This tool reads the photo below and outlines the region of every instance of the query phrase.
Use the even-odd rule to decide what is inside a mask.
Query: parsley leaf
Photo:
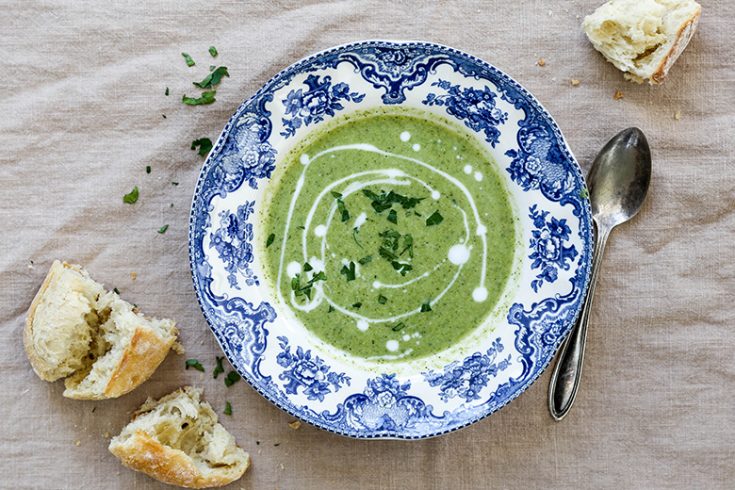
[[[132,204],[136,203],[139,197],[139,190],[137,186],[134,186],[134,187],[131,192],[128,193],[123,196],[123,202],[127,204]]]
[[[399,255],[403,256],[402,255],[407,252],[410,258],[413,258],[413,238],[411,234],[405,234],[403,237],[404,243],[404,247],[402,251],[401,251]]]
[[[165,92],[165,96],[169,96],[169,94],[170,92],[168,87],[166,87]]]
[[[220,357],[216,356],[216,366],[214,370],[213,371],[213,378],[215,379],[217,378],[219,374],[224,373],[224,369],[223,364],[224,357]]]
[[[200,82],[193,82],[193,85],[199,88],[205,89],[214,87],[214,86],[218,85],[223,77],[229,77],[228,69],[224,66],[220,66],[211,72]]]
[[[158,233],[161,234],[165,234],[170,225],[166,224],[160,228],[158,229]]]
[[[206,91],[202,92],[201,97],[197,98],[189,97],[185,95],[182,96],[182,102],[186,105],[194,106],[211,104],[216,101],[215,94],[216,96],[216,91],[212,90],[213,91]]]
[[[332,194],[335,197],[338,209],[341,214],[341,221],[344,222],[349,221],[350,215],[342,199],[342,194],[333,191]]]
[[[271,233],[268,237],[266,241],[265,247],[267,248],[274,242],[275,238],[275,234],[273,233]]]
[[[396,211],[393,209],[391,209],[387,217],[387,220],[392,223],[397,224],[398,220]]]
[[[147,174],[150,174],[152,170],[151,166],[149,165],[147,165],[145,169]]]
[[[352,307],[356,309],[358,309],[362,306],[362,302],[357,302],[353,304],[352,303]]]
[[[434,213],[427,218],[426,221],[426,226],[431,226],[436,225],[442,222],[443,218],[439,211],[434,211]]]
[[[428,302],[421,304],[420,312],[428,312],[433,311],[429,302]]]
[[[194,358],[190,359],[185,360],[185,368],[187,371],[190,367],[195,369],[201,372],[202,372],[206,371],[198,359],[192,359]]]
[[[403,322],[399,322],[390,329],[395,332],[396,332],[401,330],[406,327],[405,323]]]
[[[392,261],[391,264],[395,270],[399,272],[403,276],[405,276],[407,272],[411,271],[413,268],[411,264],[396,261]]]
[[[381,294],[382,295],[379,295],[377,299],[379,304],[386,304],[388,300],[387,297],[386,297]]]
[[[203,156],[207,156],[211,150],[213,146],[212,142],[209,138],[203,137],[192,141],[191,146],[191,150],[196,150],[198,146],[198,155]]]
[[[239,381],[241,377],[240,376],[236,371],[230,371],[224,380],[224,384],[228,387],[232,386],[234,384],[238,381]]]
[[[351,281],[355,280],[356,275],[355,272],[355,263],[351,261],[350,260],[349,265],[343,265],[342,269],[340,270],[340,274],[344,275],[347,281]]]
[[[376,212],[380,213],[392,207],[393,204],[400,204],[403,209],[412,209],[425,198],[408,197],[391,191],[387,193],[381,190],[381,195],[367,189],[363,189],[363,194],[371,200],[371,205]]]
[[[118,295],[120,294],[120,290],[119,292],[118,288],[114,287],[116,288],[113,288],[113,292]]]
[[[307,281],[305,285],[301,287],[301,274],[296,274],[291,281],[291,289],[293,290],[296,297],[304,295],[311,301],[312,288],[314,284],[319,281],[326,281],[326,275],[323,270],[319,272],[313,275],[311,279]],[[314,269],[308,262],[304,264],[304,271],[308,272]]]
[[[312,271],[313,269],[313,267],[307,262],[305,262],[303,266],[303,270],[306,272]]]
[[[336,310],[335,309],[331,304],[328,307],[328,313],[330,313]]]
[[[217,57],[218,53],[218,52],[215,46],[211,46],[208,48],[209,54],[213,57]]]
[[[228,401],[225,402],[225,407],[223,413],[226,415],[231,416],[232,414],[232,407],[230,402]]]
[[[181,54],[185,61],[187,66],[190,67],[194,66],[196,64],[195,63],[191,56],[187,53],[182,52]]]
[[[365,265],[371,262],[372,260],[372,256],[370,255],[363,257],[357,261],[361,265]]]

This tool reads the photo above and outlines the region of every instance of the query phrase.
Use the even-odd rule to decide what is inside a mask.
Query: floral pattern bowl
[[[297,62],[272,78],[232,116],[203,166],[194,195],[190,218],[189,249],[193,280],[200,306],[210,327],[232,365],[254,389],[283,410],[315,426],[350,437],[416,439],[435,436],[467,426],[495,412],[523,392],[548,365],[579,313],[588,280],[592,232],[587,190],[579,168],[555,122],[534,97],[508,75],[481,60],[454,49],[430,43],[370,41],[335,47]],[[492,153],[507,184],[517,215],[521,246],[516,252],[516,284],[499,304],[499,315],[492,328],[436,355],[414,361],[377,364],[353,358],[326,345],[280,314],[272,292],[264,281],[257,214],[274,168],[302,136],[338,115],[382,105],[401,105],[451,117],[471,131]]]

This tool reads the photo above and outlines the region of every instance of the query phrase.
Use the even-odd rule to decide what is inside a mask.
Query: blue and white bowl
[[[512,78],[489,64],[455,49],[431,43],[367,41],[332,48],[295,63],[272,78],[231,117],[202,168],[194,196],[190,218],[189,247],[194,286],[205,318],[233,367],[263,396],[288,413],[320,428],[350,437],[418,439],[441,434],[467,426],[495,412],[523,392],[547,367],[580,311],[589,275],[592,235],[586,187],[580,169],[555,122],[534,97]],[[513,287],[507,287],[493,314],[495,320],[439,354],[406,362],[376,363],[354,358],[322,342],[279,312],[273,289],[263,281],[263,252],[254,238],[262,232],[256,218],[272,174],[281,159],[305,135],[337,116],[382,105],[402,105],[457,119],[488,148],[500,168],[518,219],[519,247],[516,251]]]

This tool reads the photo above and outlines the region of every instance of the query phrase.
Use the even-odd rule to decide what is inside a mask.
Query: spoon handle
[[[587,294],[578,320],[563,347],[552,375],[549,387],[549,407],[551,415],[556,421],[560,421],[566,416],[575,400],[581,378],[589,316],[601,261],[610,229],[598,226],[591,267],[591,274]]]

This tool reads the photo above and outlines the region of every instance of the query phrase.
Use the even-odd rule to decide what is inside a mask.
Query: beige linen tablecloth
[[[1,0],[0,5],[0,72],[5,86],[0,109],[0,488],[164,489],[164,485],[122,467],[106,448],[110,434],[116,434],[143,400],[191,383],[204,387],[206,397],[220,413],[227,399],[234,413],[222,421],[253,458],[253,466],[232,489],[707,488],[735,488],[735,167],[732,148],[735,137],[734,2],[705,0],[700,29],[663,87],[630,84],[589,45],[578,25],[600,0],[479,2],[289,2],[79,1]],[[307,426],[292,431],[289,418],[242,382],[228,389],[210,374],[218,348],[199,311],[191,283],[187,252],[188,209],[202,159],[188,148],[192,140],[206,135],[214,140],[235,108],[277,71],[305,55],[333,45],[367,38],[417,39],[449,44],[489,61],[523,83],[553,114],[585,171],[601,146],[618,130],[635,124],[647,133],[654,157],[651,195],[638,218],[618,229],[609,243],[592,316],[582,388],[572,413],[561,423],[552,422],[546,407],[548,372],[522,396],[495,415],[459,432],[420,442],[354,441]],[[62,398],[62,383],[48,384],[35,377],[23,353],[21,337],[25,311],[54,258],[83,263],[97,279],[149,313],[178,319],[187,356],[201,359],[208,372],[184,371],[184,358],[172,354],[145,385],[116,401],[82,402]],[[212,106],[186,107],[179,100],[212,63],[228,65],[231,77],[223,81]],[[120,198],[136,184],[140,189],[139,203],[125,206]],[[179,53],[190,52],[198,66],[188,69]],[[215,62],[206,52],[211,44],[220,50]],[[617,88],[625,94],[621,100],[612,100]]]

